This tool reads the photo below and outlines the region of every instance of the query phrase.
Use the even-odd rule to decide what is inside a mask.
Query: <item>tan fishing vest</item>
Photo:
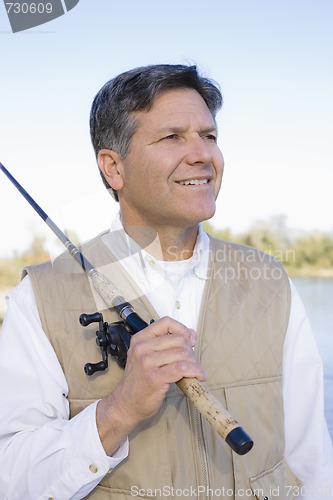
[[[198,329],[199,339],[196,348],[197,357],[208,374],[207,387],[225,406],[254,440],[254,448],[243,457],[235,454],[200,415],[175,384],[171,387],[160,410],[155,416],[143,423],[129,436],[130,446],[129,457],[102,479],[100,484],[87,498],[99,500],[145,498],[187,498],[210,499],[221,498],[262,500],[292,498],[299,482],[284,460],[284,429],[282,387],[282,360],[284,340],[289,317],[290,293],[288,279],[280,264],[271,257],[251,248],[210,238],[210,266],[201,309]],[[99,362],[102,356],[95,342],[96,323],[83,329],[78,320],[80,313],[92,313],[103,308],[101,301],[92,290],[86,275],[69,254],[63,254],[52,262],[27,269],[32,282],[43,327],[56,352],[68,382],[71,417],[96,400],[110,393],[124,373],[111,358],[108,370],[88,377],[82,368],[86,362]],[[137,288],[135,282],[114,259],[99,237],[82,246],[83,254],[122,290],[125,297],[137,295],[138,299],[131,301],[139,315],[147,322],[158,317],[151,305]],[[106,321],[118,321],[115,311],[108,310],[102,312]]]

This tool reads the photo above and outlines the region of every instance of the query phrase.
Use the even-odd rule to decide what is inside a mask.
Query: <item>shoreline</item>
[[[312,269],[311,267],[305,268],[296,269],[294,268],[288,268],[288,266],[284,266],[284,268],[287,273],[291,278],[295,277],[302,278],[308,278],[329,279],[333,279],[333,269],[326,268],[318,269]]]

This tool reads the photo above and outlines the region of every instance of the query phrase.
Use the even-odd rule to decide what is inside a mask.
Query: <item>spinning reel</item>
[[[114,357],[120,367],[125,368],[127,357],[127,352],[129,348],[131,336],[132,334],[123,321],[121,321],[110,324],[104,321],[102,313],[97,312],[92,314],[81,314],[79,318],[80,323],[84,328],[92,323],[99,323],[99,328],[96,332],[96,343],[100,348],[102,355],[102,360],[97,363],[86,363],[84,366],[85,373],[90,376],[99,371],[105,371],[108,367],[108,354]]]

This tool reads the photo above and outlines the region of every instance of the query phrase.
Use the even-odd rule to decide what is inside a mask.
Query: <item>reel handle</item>
[[[103,321],[103,317],[101,313],[100,312],[96,312],[92,314],[88,314],[84,313],[80,315],[79,320],[80,324],[85,327],[95,322],[98,323],[101,321]]]
[[[104,371],[106,370],[108,365],[107,364],[105,361],[101,361],[97,363],[86,363],[84,366],[84,372],[88,375],[90,376],[99,371]]]

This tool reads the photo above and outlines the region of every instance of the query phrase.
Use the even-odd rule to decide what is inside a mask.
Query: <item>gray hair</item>
[[[137,122],[133,114],[136,111],[149,110],[152,106],[155,98],[160,94],[168,90],[182,88],[188,88],[196,90],[204,100],[214,119],[222,104],[222,96],[218,85],[212,80],[198,74],[197,66],[159,64],[141,67],[130,70],[119,75],[105,84],[96,95],[92,104],[90,116],[90,134],[96,157],[101,149],[109,149],[118,153],[123,160],[129,152],[130,142],[136,130]],[[101,172],[102,180],[109,191],[110,187]],[[118,197],[116,191],[112,189],[113,196],[118,202]]]

